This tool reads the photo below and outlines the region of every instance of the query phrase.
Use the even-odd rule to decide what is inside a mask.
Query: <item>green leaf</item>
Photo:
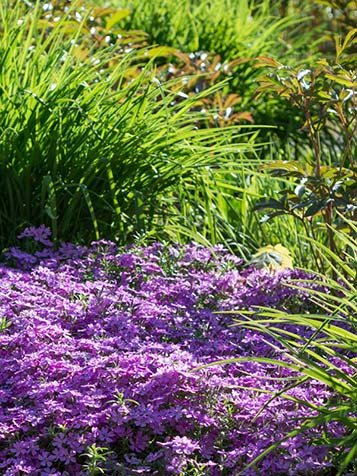
[[[163,46],[159,46],[157,47],[151,48],[147,51],[147,55],[149,58],[160,57],[166,57],[174,55],[177,51],[176,48],[169,47]]]
[[[357,28],[350,30],[349,32],[346,36],[343,43],[342,48],[342,52],[351,45],[356,42],[357,30]]]
[[[255,211],[266,209],[285,210],[285,208],[284,204],[274,199],[270,199],[266,201],[261,201],[257,203],[256,204],[253,208],[252,210]]]
[[[123,18],[127,17],[131,13],[131,9],[127,8],[119,10],[109,17],[106,23],[106,29],[107,31],[111,30],[113,26],[120,22]]]
[[[345,76],[339,75],[325,74],[326,78],[330,79],[336,83],[341,85],[346,86],[350,88],[354,87],[355,82]]]
[[[5,316],[2,316],[0,319],[0,332],[2,332],[11,326],[11,322],[9,322]]]
[[[309,207],[304,214],[305,217],[310,217],[315,215],[321,212],[326,206],[328,202],[327,200],[318,200]]]
[[[305,176],[306,173],[303,167],[296,161],[282,161],[281,160],[277,161],[271,162],[260,167],[260,170],[270,171],[274,173],[296,176]]]

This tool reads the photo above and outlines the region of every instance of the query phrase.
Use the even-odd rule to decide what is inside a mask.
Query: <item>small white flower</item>
[[[225,113],[224,117],[226,121],[231,115],[233,111],[232,107],[227,107],[226,111],[225,109]]]
[[[53,10],[53,5],[50,3],[45,3],[42,8],[44,12],[45,11],[48,11]]]

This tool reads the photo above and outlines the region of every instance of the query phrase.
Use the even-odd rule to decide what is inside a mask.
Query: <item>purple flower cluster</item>
[[[99,466],[112,475],[179,475],[192,474],[233,476],[272,443],[294,428],[311,411],[290,400],[277,398],[259,413],[273,392],[280,390],[293,375],[287,370],[251,361],[197,368],[212,361],[243,356],[270,356],[274,351],[261,334],[231,326],[232,315],[219,312],[225,310],[252,309],[257,305],[287,308],[305,307],[308,300],[303,292],[287,288],[284,284],[303,276],[301,272],[288,270],[270,274],[262,270],[241,269],[241,261],[219,247],[209,250],[194,244],[187,246],[168,246],[157,244],[144,248],[131,248],[119,253],[115,245],[104,241],[94,243],[89,249],[64,243],[56,250],[49,241],[49,234],[43,230],[33,236],[46,247],[32,255],[13,249],[7,254],[13,265],[0,265],[0,314],[9,325],[0,334],[0,474],[7,476],[83,476],[88,474],[88,447],[106,448],[106,458]],[[270,454],[254,469],[246,470],[245,475],[325,475],[331,460],[327,447],[313,444],[318,435],[311,430],[310,434],[297,436]],[[326,388],[317,382],[291,390],[290,395],[321,405],[330,395]],[[31,230],[21,236],[31,237]]]

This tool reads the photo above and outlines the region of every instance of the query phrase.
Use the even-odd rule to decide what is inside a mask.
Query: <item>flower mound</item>
[[[232,315],[218,311],[250,309],[257,305],[289,308],[306,305],[304,293],[284,286],[286,282],[301,277],[298,271],[280,271],[273,274],[252,269],[239,270],[241,262],[217,246],[211,251],[197,245],[171,247],[157,244],[144,248],[131,248],[120,254],[112,243],[98,242],[87,248],[64,244],[57,250],[50,244],[48,230],[31,230],[21,236],[27,239],[33,235],[38,249],[31,254],[13,248],[8,255],[13,265],[0,266],[0,315],[5,318],[0,336],[0,474],[7,476],[47,476],[99,474],[122,475],[146,474],[153,475],[235,475],[250,461],[277,439],[290,431],[309,411],[293,402],[279,397],[258,414],[271,395],[285,385],[289,371],[251,361],[197,368],[212,361],[237,357],[271,356],[274,352],[261,335],[232,326]],[[267,456],[256,469],[246,470],[245,475],[273,475],[323,474],[329,464],[328,449],[313,444],[314,434],[296,437]],[[319,404],[330,396],[322,385],[310,381],[308,386],[291,390],[292,395]]]

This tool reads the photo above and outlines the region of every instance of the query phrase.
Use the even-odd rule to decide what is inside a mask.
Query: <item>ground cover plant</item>
[[[0,295],[2,316],[0,340],[1,383],[0,467],[3,475],[61,475],[128,474],[233,475],[241,471],[246,475],[272,475],[334,474],[334,453],[321,438],[321,427],[290,439],[288,444],[273,451],[252,469],[244,470],[245,466],[275,441],[303,422],[333,395],[325,384],[314,380],[304,386],[299,373],[288,368],[277,371],[274,362],[260,363],[258,357],[286,360],[280,349],[272,347],[260,331],[249,331],[230,326],[233,317],[223,311],[254,309],[260,305],[297,313],[311,307],[306,290],[289,289],[286,285],[306,276],[304,272],[285,269],[271,273],[267,270],[244,267],[242,261],[218,246],[210,250],[199,245],[166,245],[157,243],[146,247],[132,247],[119,252],[115,244],[101,240],[88,248],[64,243],[57,249],[53,247],[49,229],[26,229],[19,237],[27,246],[9,249],[6,265],[1,265]],[[323,429],[324,435],[338,438],[346,434],[342,424],[326,424]],[[238,356],[246,357],[246,362],[203,367],[215,360],[229,359]],[[276,397],[271,405],[267,404],[272,394],[279,393],[288,382],[292,389],[285,389],[289,397]]]

